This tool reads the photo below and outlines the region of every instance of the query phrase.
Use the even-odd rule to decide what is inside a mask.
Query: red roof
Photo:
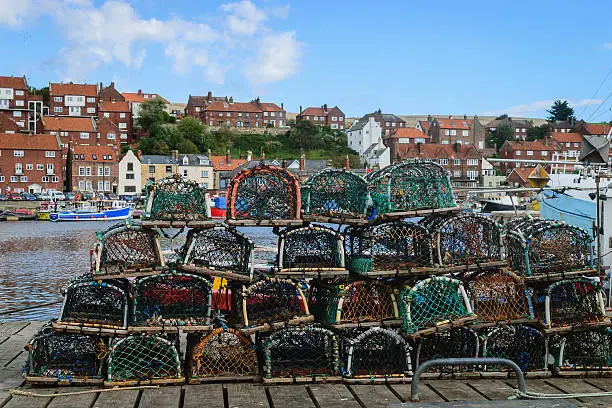
[[[431,123],[428,121],[419,121],[419,123],[424,132],[427,132],[431,127]]]
[[[428,135],[416,128],[397,128],[388,138],[420,138],[431,139],[431,136]]]
[[[32,101],[43,101],[43,96],[41,95],[29,95],[29,100]]]
[[[157,97],[161,98],[165,103],[169,103],[166,99],[157,94],[153,93],[144,93],[139,91],[135,93],[125,92],[120,94],[125,98],[125,102],[140,102],[140,103],[155,99]]]
[[[587,131],[592,135],[607,135],[610,130],[611,126],[610,124],[605,124],[587,123],[585,126]]]
[[[312,116],[326,116],[329,112],[329,108],[327,112],[325,112],[322,108],[318,107],[308,107],[302,111],[301,116],[307,116],[305,115]]]
[[[460,118],[461,119],[442,119],[436,118],[435,120],[438,124],[440,128],[445,129],[461,129],[468,130],[473,120]]]
[[[36,134],[34,135],[19,133],[10,134],[4,133],[0,135],[0,149],[35,150],[61,150],[60,144],[57,137],[54,135],[50,135]]]
[[[92,132],[96,131],[91,117],[86,117],[44,116],[42,120],[44,129],[46,131],[75,131]]]
[[[469,156],[469,153],[477,152],[479,157],[483,156],[475,146],[466,144],[462,145],[458,145],[426,143],[427,144],[409,145],[400,156],[403,158],[421,158],[426,159],[449,158],[465,158]],[[456,147],[459,150],[455,151]]]
[[[552,133],[552,137],[556,142],[561,143],[581,143],[582,141],[582,135],[579,133]]]
[[[539,140],[535,141],[506,141],[512,149],[517,150],[543,151],[556,151],[555,146],[549,145],[545,145],[542,141]]]
[[[226,156],[210,156],[210,160],[212,163],[215,171],[229,171],[233,170],[241,165],[246,163],[248,161],[245,159],[231,159],[230,165],[226,161]]]
[[[77,159],[77,155],[85,155],[83,160],[90,161],[104,161],[103,157],[106,156],[108,161],[117,161],[118,157],[114,148],[110,146],[89,146],[75,145],[73,148],[73,153],[76,161],[81,159]],[[97,158],[93,159],[94,154]]]
[[[50,91],[50,95],[73,95],[91,97],[98,97],[98,90],[97,85],[93,84],[71,84],[55,83],[51,83],[49,91]]]
[[[114,101],[108,101],[104,102],[101,102],[99,108],[100,112],[130,112],[129,106],[128,102]]]
[[[24,90],[27,89],[26,82],[24,77],[2,76],[0,76],[0,87],[5,88],[20,89]]]
[[[264,111],[269,111],[267,112],[274,111],[281,112],[284,110],[274,103],[266,102],[259,102],[258,104],[260,108]]]
[[[262,112],[262,109],[261,109],[253,103],[245,103],[239,102],[231,103],[227,102],[215,101],[208,105],[204,110],[207,111],[233,112],[256,112],[254,113]]]
[[[527,182],[528,180],[529,175],[534,171],[534,167],[528,168],[515,167],[508,176],[507,178],[509,178],[512,173],[516,173],[523,181]]]

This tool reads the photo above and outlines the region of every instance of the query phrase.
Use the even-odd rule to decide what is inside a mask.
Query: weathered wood
[[[240,226],[244,227],[255,226],[275,227],[276,226],[280,227],[291,226],[302,226],[304,223],[304,221],[300,219],[294,220],[290,219],[274,220],[268,220],[238,219],[240,220],[232,219],[226,220],[226,224],[230,226]]]
[[[210,268],[201,267],[193,265],[181,265],[177,267],[177,269],[184,272],[207,276],[208,277],[216,277],[228,279],[236,281],[250,282],[253,279],[248,275],[238,273]]]
[[[261,382],[261,376],[257,375],[252,376],[226,376],[208,377],[204,377],[188,378],[187,381],[190,384],[202,384],[216,382]]]
[[[445,403],[438,403],[434,402],[430,403],[419,403],[417,404],[411,403],[395,404],[388,407],[390,408],[444,408],[488,408],[494,405],[497,408],[576,408],[576,405],[563,400],[518,400],[508,401],[498,400],[493,403],[488,401],[457,401]]]
[[[354,393],[361,402],[367,407],[372,407],[387,406],[392,403],[396,403],[401,401],[390,389],[382,385],[347,385]]]
[[[471,401],[485,400],[485,398],[467,385],[464,381],[456,380],[431,380],[427,383],[447,400],[452,401],[468,400]]]
[[[255,385],[247,383],[232,383],[224,385],[227,390],[229,408],[254,408],[269,407],[268,401],[266,396],[264,387],[260,385]]]
[[[543,282],[548,282],[571,278],[579,276],[598,276],[597,270],[593,269],[583,269],[585,270],[580,270],[561,272],[546,274],[531,276],[524,276],[523,278],[526,283]]]
[[[91,393],[87,394],[64,396],[58,396],[56,395],[50,403],[47,408],[77,408],[90,407],[94,401],[97,397],[98,393]],[[84,387],[74,390],[76,391],[95,390],[99,388],[94,387]],[[65,388],[58,391],[57,394],[71,392],[71,390]]]
[[[600,389],[600,390],[608,392],[612,392],[612,380],[608,378],[591,378],[582,380],[588,384]]]
[[[204,407],[209,408],[224,408],[223,384],[204,384],[202,385],[190,385],[184,386],[185,394],[183,408],[200,408]]]
[[[423,381],[419,388],[419,395],[421,401],[434,402],[441,402],[445,401],[445,400],[429,388],[428,383],[429,382]],[[392,384],[391,387],[401,398],[404,401],[410,401],[411,388],[411,384]]]
[[[167,379],[138,380],[118,381],[105,381],[104,386],[108,388],[117,387],[129,387],[145,385],[158,385],[162,386],[167,385],[179,385],[185,382],[185,378],[169,378]]]
[[[248,335],[260,332],[265,332],[286,327],[287,325],[292,326],[300,325],[305,323],[309,323],[314,321],[314,316],[310,315],[308,316],[296,317],[287,321],[280,322],[266,323],[262,325],[246,328],[244,328],[239,325],[236,326],[243,334]]]
[[[38,389],[30,387],[23,387],[22,390],[39,394],[49,394],[49,398],[36,398],[25,396],[12,396],[2,408],[44,408],[51,402],[53,398],[53,394],[57,393],[57,389],[53,388],[45,389]]]
[[[313,397],[314,397],[320,408],[359,408],[360,406],[346,386],[341,384],[313,384],[307,386],[311,391]]]
[[[62,322],[56,322],[52,324],[53,331],[58,332],[99,335],[106,336],[124,336],[128,335],[128,330],[123,328],[100,325],[90,325],[76,323]]]
[[[438,332],[442,332],[449,331],[454,328],[463,327],[477,319],[477,315],[471,315],[448,321],[440,322],[434,326],[418,330],[412,333],[406,335],[409,339],[414,340],[423,336],[429,335]]]
[[[219,222],[211,220],[199,221],[181,221],[159,220],[142,220],[141,224],[143,228],[152,228],[156,227],[163,228],[180,228],[184,227],[195,228],[209,228],[217,226]]]
[[[582,380],[558,378],[553,381],[547,381],[547,383],[559,389],[564,393],[598,393],[602,392],[600,389]],[[576,399],[578,401],[582,403],[586,403],[590,406],[612,407],[612,397],[581,397]]]
[[[554,327],[545,327],[543,330],[545,334],[561,333],[570,332],[575,330],[579,330],[581,331],[594,329],[602,327],[608,327],[612,325],[611,319],[606,318],[601,321],[595,322],[590,322],[578,323],[570,325]]]
[[[121,390],[123,391],[111,392],[104,392],[100,393],[98,398],[92,408],[133,408],[138,398],[140,391],[136,390]]]
[[[338,383],[343,381],[343,378],[340,376],[310,376],[308,377],[281,377],[263,378],[262,381],[265,384],[289,384],[330,383]]]
[[[38,322],[34,322],[27,325],[21,329],[16,331],[10,338],[0,345],[0,367],[4,367],[8,363],[14,359],[20,352],[24,350],[24,347],[32,337],[40,328],[42,324]]]
[[[181,387],[163,387],[158,389],[144,389],[140,399],[139,408],[152,408],[156,407],[165,408],[178,408],[179,406],[181,391]]]
[[[307,407],[316,408],[304,385],[284,385],[282,386],[271,386],[267,387],[270,397],[275,408],[278,407],[293,407],[298,408],[302,407],[307,408]]]
[[[503,400],[512,395],[513,395],[513,388],[504,382],[499,380],[490,380],[482,379],[484,380],[472,381],[469,382],[469,386],[475,389],[480,393],[484,395],[486,399],[493,400]]]

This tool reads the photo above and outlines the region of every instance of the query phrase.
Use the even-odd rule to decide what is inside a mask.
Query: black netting
[[[360,176],[347,170],[339,169],[325,169],[316,173],[303,182],[301,186],[302,192],[302,210],[304,214],[349,217],[364,217],[366,213],[366,209],[368,205],[369,197],[367,185],[366,181]]]
[[[60,317],[60,322],[70,322],[92,324],[98,324],[122,327],[126,327],[127,323],[128,310],[129,304],[128,300],[129,294],[127,280],[114,280],[100,281],[82,280],[71,283],[65,290],[65,298]]]
[[[552,283],[547,290],[548,303],[545,318],[546,324],[551,327],[593,322],[601,321],[605,319],[605,312],[602,308],[603,304],[603,297],[601,285],[597,282],[593,280],[585,278],[575,278]]]
[[[540,331],[534,328],[522,325],[507,325],[491,329],[484,337],[483,357],[504,358],[514,361],[524,372],[545,369],[546,367],[546,345],[544,336]],[[508,370],[508,367],[496,366],[487,366],[487,370],[497,371]]]
[[[473,330],[466,328],[457,328],[444,332],[437,332],[425,337],[418,339],[416,345],[416,368],[421,364],[428,360],[444,358],[471,358],[479,356],[480,344],[477,334]],[[457,371],[474,370],[473,366],[440,366],[433,367],[427,372],[453,373]]]
[[[348,341],[348,345],[347,354],[344,359],[348,376],[356,377],[361,376],[379,376],[410,375],[412,370],[411,357],[412,349],[406,340],[396,332],[392,330],[374,327]]]
[[[607,371],[612,370],[612,329],[608,328],[594,330],[576,331],[561,335],[554,335],[549,337],[549,352],[554,360],[557,367],[562,370],[590,370],[594,371],[605,370]]]
[[[292,228],[288,229],[281,232],[279,239],[278,266],[281,270],[286,269],[319,269],[344,268],[344,247],[343,240],[340,234],[329,228],[321,226],[306,226],[308,227]]]

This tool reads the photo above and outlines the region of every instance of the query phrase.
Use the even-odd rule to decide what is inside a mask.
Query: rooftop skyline
[[[121,92],[143,91],[160,94],[170,101],[186,102],[189,95],[232,95],[236,101],[247,101],[259,96],[264,101],[283,102],[286,110],[296,112],[300,106],[339,105],[348,116],[359,116],[377,109],[401,115],[441,113],[543,117],[554,99],[567,99],[574,106],[577,117],[596,122],[612,120],[612,40],[605,18],[612,10],[612,3],[602,0],[580,4],[552,0],[498,4],[477,0],[460,7],[445,1],[418,2],[390,1],[375,6],[368,2],[290,2],[271,0],[230,2],[211,0],[205,2],[49,0],[0,0],[0,27],[5,57],[0,74],[5,75],[27,75],[30,86],[45,87],[49,81],[114,82]]]

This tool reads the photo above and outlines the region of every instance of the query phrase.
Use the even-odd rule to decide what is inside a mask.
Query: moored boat
[[[130,218],[131,207],[126,207],[103,209],[91,204],[90,202],[74,202],[74,208],[65,211],[50,213],[49,216],[51,221],[114,221]]]
[[[226,197],[214,196],[210,200],[211,218],[216,219],[226,219]]]
[[[22,208],[24,209],[17,209],[7,210],[0,213],[0,220],[11,221],[32,220],[36,219],[37,215],[37,210],[28,209]]]

